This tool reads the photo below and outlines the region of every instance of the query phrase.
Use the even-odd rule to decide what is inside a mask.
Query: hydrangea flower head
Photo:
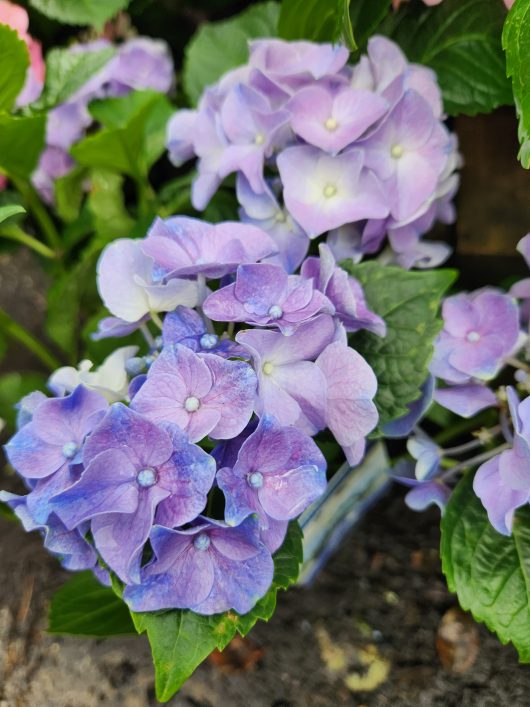
[[[449,383],[461,384],[470,382],[471,379],[490,380],[498,373],[504,359],[512,353],[521,342],[520,337],[518,307],[511,297],[491,288],[487,288],[470,294],[462,293],[445,299],[442,308],[444,327],[435,344],[435,351],[431,366],[431,372]]]
[[[273,417],[263,416],[257,427],[242,444],[233,467],[225,467],[218,470],[217,481],[226,498],[225,518],[228,523],[236,526],[251,513],[257,513],[264,543],[272,552],[282,544],[289,520],[295,518],[311,503],[323,493],[326,485],[326,462],[319,449],[310,437],[294,427],[282,427]]]
[[[497,531],[510,536],[515,510],[530,501],[530,397],[520,402],[513,388],[507,388],[508,399],[514,430],[513,448],[504,451],[486,462],[477,470],[472,487],[487,511],[490,522]]]
[[[186,608],[198,613],[208,615],[222,612],[232,609],[242,614],[246,614],[265,593],[271,584],[274,567],[270,553],[260,541],[258,524],[256,518],[247,518],[238,526],[232,527],[215,520],[199,518],[193,526],[183,531],[155,525],[150,538],[156,559],[143,570],[141,583],[137,586],[131,585],[124,590],[124,599],[133,611],[151,611],[170,608]]]
[[[133,408],[155,422],[170,421],[186,431],[191,441],[198,441],[208,435],[218,439],[230,438],[240,433],[248,422],[252,413],[256,388],[256,377],[251,367],[243,361],[230,361],[214,354],[196,354],[189,347],[178,345],[165,347],[150,369],[146,380],[132,401]]]
[[[53,499],[54,510],[67,528],[72,529],[89,519],[96,547],[107,563],[126,581],[137,580],[142,550],[148,538],[156,516],[157,522],[173,527],[192,521],[204,507],[207,494],[213,483],[215,472],[215,461],[200,448],[190,443],[186,435],[174,424],[158,425],[120,403],[115,403],[87,441],[83,453],[84,472],[78,482]]]
[[[296,275],[288,276],[283,268],[277,265],[261,263],[263,264],[240,265],[237,270],[235,283],[228,285],[209,295],[203,305],[203,309],[206,315],[215,321],[237,321],[262,326],[277,326],[284,335],[291,335],[299,325],[314,318],[321,313],[334,314],[334,308],[330,301],[318,290],[314,289],[312,281]]]

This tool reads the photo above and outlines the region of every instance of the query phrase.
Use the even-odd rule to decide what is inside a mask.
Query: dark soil
[[[198,707],[307,707],[345,705],[387,706],[522,706],[529,704],[530,668],[519,665],[513,648],[500,646],[496,638],[480,627],[464,651],[462,669],[478,646],[478,655],[472,667],[460,674],[443,668],[435,646],[440,620],[456,601],[445,588],[438,560],[439,529],[436,512],[418,515],[405,509],[399,491],[383,500],[362,522],[310,588],[298,588],[280,596],[278,610],[269,624],[259,624],[237,653],[228,654],[223,665],[203,664],[171,704]],[[27,536],[17,524],[0,518],[0,707],[145,707],[156,704],[148,647],[143,637],[103,640],[49,637],[45,632],[47,604],[52,593],[68,576],[43,549],[38,535]],[[238,664],[245,662],[251,667],[237,670]]]

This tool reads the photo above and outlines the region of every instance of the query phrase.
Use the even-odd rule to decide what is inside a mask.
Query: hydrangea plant
[[[11,397],[18,401],[4,453],[26,492],[0,491],[0,499],[27,531],[40,531],[46,548],[75,576],[58,593],[51,607],[50,631],[97,635],[146,632],[152,647],[158,699],[169,700],[207,654],[273,615],[278,591],[295,583],[303,557],[299,515],[319,502],[339,464],[356,474],[376,437],[402,440],[387,476],[408,489],[404,502],[417,511],[435,503],[442,512],[442,563],[449,585],[464,606],[530,661],[528,598],[530,459],[528,331],[530,279],[468,292],[455,286],[456,272],[442,267],[452,253],[448,244],[427,237],[435,224],[452,225],[462,157],[447,117],[487,111],[514,101],[519,115],[522,165],[528,166],[529,101],[523,76],[530,64],[524,0],[516,0],[508,14],[501,0],[446,0],[421,4],[366,0],[332,3],[289,0],[254,5],[238,17],[201,27],[186,50],[182,88],[177,83],[170,50],[163,41],[124,33],[112,17],[127,1],[91,5],[31,0],[31,8],[67,25],[93,25],[92,35],[48,51],[44,65],[39,43],[30,36],[26,10],[0,1],[0,169],[3,179],[0,236],[33,249],[52,275],[46,326],[50,347],[0,311],[0,331],[30,349],[50,375],[23,378]],[[517,247],[530,265],[530,235]],[[502,29],[512,89],[506,76],[501,38]]]

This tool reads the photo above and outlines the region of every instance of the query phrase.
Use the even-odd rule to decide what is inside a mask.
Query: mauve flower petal
[[[499,469],[500,457],[497,456],[481,465],[476,473],[473,483],[473,488],[486,510],[491,524],[500,533],[504,535],[510,535],[512,530],[513,517],[516,509],[528,503],[529,497],[529,490],[513,490],[502,482]]]
[[[54,497],[52,504],[55,512],[68,528],[72,529],[84,521],[105,513],[133,513],[138,506],[139,492],[135,480],[137,471],[126,454],[118,449],[109,449],[97,455],[85,469],[80,479],[75,484],[65,491]]]
[[[451,491],[446,485],[435,481],[422,483],[412,489],[405,495],[405,502],[408,507],[416,511],[422,511],[434,504],[438,506],[443,513],[449,499]]]
[[[100,295],[107,309],[114,315],[128,322],[136,322],[149,312],[148,298],[144,287],[138,283],[138,276],[145,284],[151,281],[153,260],[142,252],[139,242],[128,239],[117,239],[107,246],[100,256],[97,267],[97,284]]]
[[[17,432],[4,447],[9,462],[21,476],[34,479],[47,477],[60,469],[67,461],[62,452],[62,447],[54,443],[48,443],[41,439],[36,432],[36,428],[33,423],[28,423]]]
[[[482,410],[497,405],[497,400],[495,394],[490,389],[483,385],[477,384],[471,384],[469,385],[457,385],[435,390],[433,398],[437,403],[458,415],[465,418],[470,418]]]

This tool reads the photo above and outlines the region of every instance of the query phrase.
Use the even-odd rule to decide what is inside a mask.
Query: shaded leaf
[[[530,509],[528,505],[518,511],[514,520],[512,536],[507,537],[497,532],[490,523],[485,510],[472,488],[474,474],[467,474],[457,485],[446,508],[441,525],[442,536],[441,541],[442,568],[450,590],[456,593],[463,610],[470,610],[477,621],[485,623],[490,630],[496,633],[503,644],[512,642],[518,651],[521,662],[530,663]]]
[[[30,0],[30,5],[48,17],[59,21],[65,24],[78,25],[92,25],[100,29],[106,21],[110,19],[121,10],[125,9],[131,0]]]
[[[385,266],[373,261],[355,265],[347,261],[340,264],[360,282],[364,289],[369,307],[385,320],[388,334],[383,338],[369,332],[360,332],[351,337],[352,346],[364,356],[375,372],[378,382],[378,388],[375,400],[380,416],[379,422],[380,426],[407,413],[409,403],[420,397],[421,388],[427,376],[435,338],[443,325],[438,313],[442,296],[455,280],[456,272],[449,270],[409,271],[393,266]]]
[[[17,97],[21,91],[24,85],[27,70],[29,66],[29,55],[28,50],[24,41],[20,39],[16,31],[6,25],[0,24],[0,111],[4,110],[9,111],[13,106]]]
[[[0,170],[10,176],[28,179],[34,170],[44,146],[46,120],[44,116],[20,117],[13,117],[6,115],[0,115]]]
[[[509,13],[505,23],[503,34],[503,44],[506,54],[506,65],[507,75],[511,77],[514,97],[519,120],[519,138],[521,145],[519,158],[525,168],[530,168],[530,31],[530,3],[526,0],[516,0]]]
[[[357,49],[349,13],[350,0],[283,0],[278,25],[279,34],[282,38],[290,40],[304,39],[319,42],[342,42],[352,50]]]

